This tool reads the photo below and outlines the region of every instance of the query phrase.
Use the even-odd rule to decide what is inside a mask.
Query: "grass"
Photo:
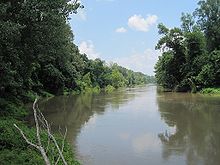
[[[25,134],[32,142],[36,142],[36,129],[28,126],[24,119],[28,113],[24,107],[22,103],[17,103],[0,98],[0,165],[16,165],[20,164],[24,165],[41,164],[45,164],[43,159],[39,151],[27,144],[13,124],[18,125],[22,129]],[[74,155],[70,145],[66,141],[63,154],[68,164],[79,165],[79,162],[74,159]],[[58,157],[55,156],[58,155],[55,151],[56,151],[54,144],[50,143],[47,154],[51,162]],[[46,148],[48,140],[47,137],[48,137],[46,132],[42,130],[41,136],[43,144]],[[59,135],[55,135],[57,142],[61,145],[63,137]],[[62,164],[61,160],[58,164]]]
[[[28,128],[26,124],[23,122],[12,118],[6,117],[8,118],[0,118],[0,130],[1,134],[0,139],[0,155],[1,165],[16,165],[20,164],[25,165],[40,164],[44,164],[44,161],[39,151],[32,147],[27,144],[18,131],[13,125],[15,123],[22,129],[25,134],[31,141],[35,143],[37,141],[36,138],[36,130],[33,128]],[[79,165],[79,163],[73,158],[73,154],[70,146],[66,142],[63,154],[68,164]],[[56,152],[54,144],[50,143],[47,154],[51,162],[55,159],[56,160],[58,154]],[[41,135],[42,141],[43,146],[47,146],[47,133],[42,131]],[[55,135],[58,143],[61,147],[62,140],[62,137]],[[62,164],[61,160],[58,164]]]
[[[220,88],[204,88],[199,92],[203,94],[216,95],[220,95]]]

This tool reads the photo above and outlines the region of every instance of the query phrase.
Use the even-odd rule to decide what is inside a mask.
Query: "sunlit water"
[[[68,132],[67,138],[74,148],[77,158],[85,165],[147,165],[204,165],[220,165],[220,97],[203,96],[199,95],[183,93],[157,93],[156,87],[149,85],[145,87],[133,88],[117,91],[111,94],[87,94],[76,96],[61,96],[40,102],[40,109],[44,112],[45,116],[52,124],[54,130],[67,128]]]

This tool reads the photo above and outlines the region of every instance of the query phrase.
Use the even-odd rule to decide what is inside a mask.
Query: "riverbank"
[[[36,128],[30,127],[25,118],[33,111],[28,110],[24,105],[28,103],[33,103],[36,96],[40,96],[44,98],[50,98],[56,96],[52,94],[44,91],[39,93],[38,94],[32,91],[30,91],[22,97],[22,100],[14,98],[15,99],[6,99],[0,98],[0,110],[1,108],[0,115],[0,129],[1,133],[0,140],[0,149],[1,151],[0,156],[1,164],[5,165],[12,164],[44,164],[44,161],[39,151],[27,144],[25,140],[22,137],[22,136],[14,126],[14,124],[18,125],[24,132],[27,137],[31,139],[32,143],[36,141]],[[102,91],[109,93],[114,92],[115,88],[109,85],[105,89],[95,88],[87,88],[81,92],[71,91],[65,91],[62,95],[77,95],[81,93],[99,93]],[[74,156],[74,152],[72,149],[71,145],[65,142],[64,155],[66,160],[68,164],[74,164],[79,165],[80,163],[76,160]],[[46,132],[42,132],[42,142],[46,147],[47,141]],[[62,137],[56,134],[56,137],[61,144],[63,136]],[[48,148],[51,153],[54,148],[54,145]],[[52,160],[54,158],[51,156],[48,157]]]
[[[200,92],[201,94],[210,95],[219,95],[220,97],[220,88],[216,88],[218,87],[214,88],[203,88]]]
[[[199,91],[195,92],[190,91],[192,92],[190,93],[199,93],[203,95],[209,95],[220,96],[220,88],[216,87],[211,87],[209,88],[204,88]],[[174,89],[174,91],[170,89],[165,88],[161,86],[158,86],[157,89],[158,92],[184,92],[182,91],[175,91]],[[188,92],[190,92],[189,90]],[[187,91],[186,92],[187,94]]]
[[[24,165],[39,164],[44,164],[43,158],[38,150],[31,146],[26,143],[22,136],[19,132],[14,126],[14,124],[18,125],[20,129],[24,132],[25,136],[33,143],[37,142],[36,133],[36,128],[29,127],[27,121],[26,123],[25,119],[28,114],[28,111],[22,103],[16,103],[8,101],[1,99],[0,102],[1,115],[0,120],[0,151],[0,155],[1,165],[9,165],[7,164],[15,165],[20,164]],[[47,148],[47,155],[51,162],[58,159],[58,155],[56,151],[55,145],[51,143],[48,146],[48,136],[46,131],[41,131],[41,140],[44,147]],[[65,140],[63,154],[68,164],[80,165],[79,163],[74,157],[74,153],[71,146]],[[62,146],[63,141],[63,137],[61,135],[55,134],[55,137],[59,146]],[[62,164],[61,161],[57,164]]]
[[[0,98],[0,129],[1,133],[0,142],[0,149],[1,151],[0,156],[1,164],[5,165],[12,164],[44,164],[43,159],[39,151],[27,144],[25,140],[22,137],[22,136],[14,126],[14,124],[18,125],[25,133],[28,138],[30,137],[32,141],[37,141],[35,136],[36,132],[36,128],[30,127],[25,118],[33,111],[28,110],[24,105],[28,103],[33,103],[36,97],[50,98],[56,96],[46,91],[41,91],[37,93],[31,90],[18,98],[14,97],[8,98]],[[104,88],[97,87],[99,86],[93,87],[87,87],[79,91],[68,90],[64,90],[63,95],[77,95],[81,93],[94,93],[98,94],[102,91],[106,93],[111,93],[117,89],[113,86],[109,85]],[[71,148],[69,143],[65,142],[65,157],[67,160],[68,164],[80,164],[74,157],[74,152]],[[42,135],[42,143],[47,145],[46,131]],[[56,135],[58,139],[62,139],[62,136]],[[53,150],[53,147],[50,147],[49,150]],[[51,156],[50,159],[54,159]]]

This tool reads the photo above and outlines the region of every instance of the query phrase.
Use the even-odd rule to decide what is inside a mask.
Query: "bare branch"
[[[50,126],[44,116],[42,112],[39,111],[39,107],[38,110],[38,111],[41,117],[39,117],[40,120],[43,125],[47,131],[48,138],[47,149],[46,147],[46,152],[48,152],[50,141]]]
[[[56,140],[54,136],[52,135],[50,131],[48,122],[47,121],[42,113],[40,113],[47,127],[47,132],[50,137],[54,143],[58,151],[59,155],[61,158],[64,164],[65,165],[67,165],[67,163],[60,149],[59,145],[58,145]],[[39,125],[36,112],[36,108],[34,107],[36,107],[37,99],[35,99],[35,101],[33,105],[34,114],[35,120],[37,131],[37,136],[39,145],[42,146],[41,141],[39,134]]]
[[[14,127],[16,127],[19,131],[22,136],[27,143],[32,146],[39,150],[40,149],[39,146],[36,145],[28,140],[28,139],[24,134],[22,130],[15,124],[14,123]]]
[[[14,125],[19,131],[26,142],[30,145],[34,147],[40,151],[42,156],[43,156],[44,160],[46,164],[46,165],[50,165],[50,162],[45,152],[43,147],[41,146],[39,146],[29,141],[27,137],[26,137],[21,129],[15,124]]]
[[[36,127],[36,134],[38,142],[38,145],[40,149],[41,154],[43,157],[46,164],[46,165],[50,165],[50,163],[49,159],[46,154],[45,150],[42,145],[41,141],[40,132],[38,120],[37,116],[37,112],[35,106],[36,108],[36,104],[38,100],[37,98],[36,98],[33,104],[34,116],[35,123]]]
[[[67,134],[67,128],[65,128],[65,132],[62,143],[61,153],[63,153],[65,141]],[[57,165],[58,161],[59,163],[60,156],[60,154],[55,164],[56,165]]]
[[[65,141],[67,134],[67,127],[66,129],[62,143],[62,145],[61,150],[55,138],[51,132],[50,130],[50,126],[44,116],[39,110],[37,103],[38,98],[37,100],[36,98],[33,104],[34,117],[36,129],[36,132],[37,144],[32,143],[25,135],[21,129],[15,124],[14,125],[19,131],[24,139],[29,145],[34,147],[39,150],[44,160],[46,165],[51,165],[51,163],[46,153],[48,152],[50,141],[51,139],[54,144],[59,154],[57,161],[55,162],[54,158],[56,158],[53,155],[52,159],[52,163],[56,162],[55,163],[55,165],[57,165],[61,157],[64,165],[67,165],[67,163],[63,155],[63,153]],[[40,133],[40,125],[41,124],[42,124],[42,128],[47,130],[48,139],[46,152],[42,144]],[[52,151],[54,154],[54,150],[52,147]],[[40,124],[39,123],[40,121]]]
[[[49,132],[50,128],[50,125],[49,125],[44,117],[44,116],[39,110],[37,105],[38,113],[41,115],[38,115],[38,119],[41,123],[44,129],[48,130],[46,131]],[[47,133],[47,140],[48,138],[47,142],[46,153],[49,151],[50,139],[50,137],[48,133]]]
[[[59,145],[58,145],[56,140],[54,136],[50,133],[49,134],[56,147],[58,151],[59,155],[61,158],[64,164],[65,165],[67,165],[67,163],[60,149]]]

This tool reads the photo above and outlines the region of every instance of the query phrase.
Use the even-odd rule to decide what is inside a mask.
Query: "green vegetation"
[[[155,67],[156,79],[158,84],[165,88],[170,89],[174,91],[188,91],[195,92],[203,88],[212,87],[220,87],[220,16],[220,9],[219,11],[220,1],[218,0],[201,0],[198,4],[199,6],[192,15],[183,13],[181,18],[182,24],[181,28],[177,28],[177,27],[169,29],[162,24],[158,24],[159,34],[163,36],[158,42],[156,49],[162,50],[162,55],[159,59]]]
[[[1,150],[0,155],[1,164],[4,165],[8,165],[8,164],[12,165],[25,164],[23,165],[34,164],[44,164],[44,161],[42,157],[39,152],[32,147],[27,144],[18,131],[13,125],[15,122],[20,127],[31,141],[34,142],[36,141],[36,130],[32,128],[28,128],[24,123],[14,119],[8,119],[10,118],[4,119],[2,118],[0,121],[0,128],[1,132],[0,141],[1,141],[0,150]],[[75,165],[79,164],[78,162],[73,159],[73,155],[72,151],[70,147],[66,142],[65,144],[64,151],[63,153],[68,164],[75,164]],[[52,142],[48,149],[47,154],[51,162],[52,162],[57,159],[57,153],[53,153],[56,151],[55,146]],[[47,146],[47,140],[48,136],[46,132],[43,132],[41,135],[42,141],[44,146]],[[56,136],[57,141],[60,146],[61,146],[63,139],[59,137],[61,136]],[[57,164],[62,164],[61,161]]]
[[[0,3],[0,75],[0,128],[1,136],[0,149],[1,151],[0,156],[1,164],[42,164],[42,159],[39,153],[27,145],[15,128],[13,127],[13,123],[20,123],[28,136],[33,138],[33,129],[29,130],[25,124],[25,116],[28,112],[23,107],[24,104],[34,100],[36,96],[50,97],[54,95],[85,92],[87,93],[98,92],[103,89],[109,92],[116,88],[150,83],[154,82],[154,78],[141,73],[132,71],[115,64],[108,65],[106,62],[99,59],[92,60],[87,58],[87,54],[80,54],[78,48],[73,42],[74,35],[72,33],[70,26],[68,22],[70,14],[77,13],[77,8],[82,7],[78,1],[62,0],[30,0],[26,1],[22,0],[3,0]],[[70,164],[74,164],[71,151],[67,148],[65,154]]]
[[[216,95],[220,95],[220,88],[205,88],[200,91],[202,94],[207,94]]]
[[[121,67],[116,64],[108,65],[100,59],[91,60],[84,54],[80,54],[78,48],[73,42],[73,35],[68,21],[70,13],[75,12],[79,5],[79,4],[72,5],[66,0],[56,0],[52,1],[46,0],[42,0],[38,1],[34,0],[25,1],[21,0],[16,1],[6,0],[1,2],[0,9],[1,20],[0,21],[0,36],[1,40],[0,45],[0,59],[1,63],[0,72],[0,97],[3,98],[15,98],[24,99],[21,96],[28,94],[31,92],[39,94],[46,92],[56,95],[58,94],[62,94],[67,91],[74,91],[78,92],[85,91],[91,88],[97,87],[104,88],[108,85],[111,85],[117,88],[122,86],[126,86],[146,83],[150,79],[143,74],[134,72],[125,68]]]
[[[105,91],[106,93],[110,93],[114,91],[115,89],[113,86],[109,85],[106,87],[105,86]]]

